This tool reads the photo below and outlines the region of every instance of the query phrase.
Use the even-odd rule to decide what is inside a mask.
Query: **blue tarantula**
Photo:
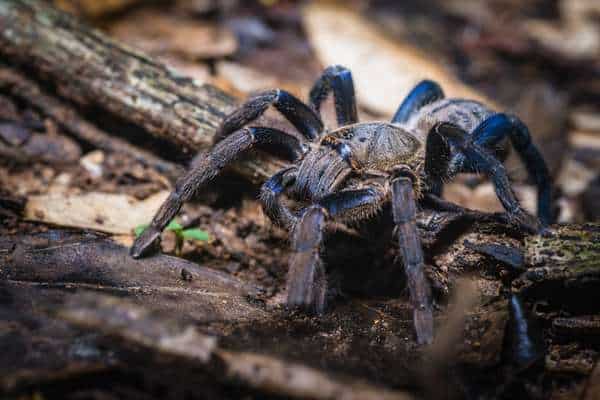
[[[432,81],[423,81],[413,89],[399,107],[391,122],[358,122],[353,80],[349,70],[341,66],[331,66],[325,70],[310,92],[308,106],[285,90],[275,89],[254,96],[224,120],[217,134],[216,144],[177,182],[174,190],[155,215],[149,228],[137,238],[131,249],[132,257],[141,257],[159,240],[161,232],[199,188],[212,179],[235,158],[257,145],[268,145],[267,149],[289,156],[293,162],[263,183],[260,197],[265,214],[275,223],[289,230],[293,254],[291,258],[287,286],[287,306],[317,313],[324,312],[327,286],[325,270],[319,256],[326,222],[331,221],[366,221],[387,206],[391,211],[414,312],[414,322],[418,343],[429,343],[433,337],[432,299],[424,271],[424,258],[416,223],[417,202],[426,197],[440,195],[444,182],[461,172],[482,172],[490,178],[510,220],[535,232],[552,221],[551,186],[547,165],[532,142],[527,128],[517,117],[493,112],[478,102],[460,99],[445,99],[442,89]],[[506,171],[498,157],[497,147],[509,139],[538,187],[538,220],[525,212],[513,193]],[[299,132],[300,136],[294,136],[277,129],[250,125],[271,106],[278,110]],[[326,130],[320,115],[321,104],[333,93],[338,129]],[[284,194],[305,205],[297,210],[290,209],[284,200]]]

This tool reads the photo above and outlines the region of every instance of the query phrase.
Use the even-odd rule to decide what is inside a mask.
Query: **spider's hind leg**
[[[357,109],[354,86],[351,71],[344,67],[339,65],[334,65],[327,68],[315,83],[312,88],[309,95],[311,107],[320,115],[321,104],[327,97],[332,90],[333,92],[337,122],[339,126],[343,126],[358,122]]]
[[[444,93],[440,86],[435,82],[428,80],[423,80],[412,89],[400,105],[392,119],[392,123],[404,123],[408,121],[413,114],[426,105],[444,98]]]
[[[534,181],[537,186],[538,192],[538,215],[541,221],[544,225],[548,225],[554,222],[554,213],[552,201],[552,187],[550,175],[546,164],[540,152],[533,143],[528,129],[524,123],[520,121],[517,117],[504,114],[495,114],[482,122],[473,132],[473,141],[478,145],[487,148],[492,148],[503,139],[508,136],[512,144],[526,168],[530,176]]]
[[[491,180],[494,186],[496,194],[511,219],[521,224],[522,227],[530,231],[535,232],[539,231],[540,227],[539,221],[535,218],[530,216],[520,205],[511,187],[509,179],[506,170],[500,161],[490,152],[485,149],[477,143],[461,128],[449,123],[438,123],[432,129],[429,135],[439,135],[445,139],[458,149],[460,156],[464,158],[464,165],[468,165],[471,170],[485,173]],[[428,154],[425,156],[433,161],[433,154]],[[451,177],[456,172],[451,169],[448,176]]]

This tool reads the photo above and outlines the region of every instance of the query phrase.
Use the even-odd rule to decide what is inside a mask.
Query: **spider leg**
[[[414,113],[424,106],[433,102],[444,98],[444,93],[440,86],[435,82],[428,80],[423,80],[412,89],[400,105],[392,119],[393,123],[406,123]]]
[[[194,166],[183,175],[176,183],[175,187],[155,215],[150,225],[135,241],[130,249],[130,253],[134,258],[138,258],[148,251],[152,244],[156,242],[162,231],[178,212],[184,202],[188,201],[199,188],[207,182],[211,180],[228,164],[235,159],[242,153],[250,149],[256,144],[277,143],[300,154],[303,149],[298,139],[281,131],[273,129],[256,127],[257,128],[244,128],[228,136],[214,146],[210,152],[196,159]]]
[[[327,213],[323,207],[314,204],[305,210],[294,227],[292,234],[292,244],[293,254],[290,261],[287,284],[287,296],[286,305],[290,308],[301,308],[308,312],[320,314],[324,313],[326,288],[327,284],[324,267],[319,255]]]
[[[430,288],[424,273],[424,260],[422,247],[416,224],[416,212],[417,208],[413,186],[413,179],[409,176],[413,173],[405,169],[395,176],[391,181],[392,193],[392,212],[398,238],[399,246],[405,268],[410,296],[414,311],[413,317],[418,344],[432,343],[433,338],[433,315]]]
[[[480,171],[486,174],[493,182],[496,194],[509,216],[514,220],[518,221],[524,227],[534,232],[538,231],[540,227],[538,221],[527,214],[520,205],[511,187],[507,173],[503,165],[495,156],[475,142],[472,139],[464,130],[450,123],[439,123],[432,128],[436,133],[444,137],[458,149],[463,154],[465,162],[469,165],[476,171]],[[434,154],[428,154],[426,157],[433,161]]]
[[[282,203],[281,195],[292,185],[296,178],[297,171],[297,167],[293,166],[278,172],[269,179],[262,185],[260,193],[260,198],[263,210],[272,222],[285,228],[291,228],[295,223],[297,219],[286,205]]]
[[[304,210],[293,228],[292,237],[292,249],[294,253],[291,258],[288,276],[287,289],[288,294],[286,303],[289,308],[300,308],[310,312],[319,314],[324,311],[327,285],[324,266],[319,256],[326,220],[336,218],[346,218],[357,219],[366,217],[379,209],[385,198],[385,193],[382,188],[375,186],[371,188],[342,191],[326,196],[317,203],[310,206]]]
[[[318,114],[305,104],[288,92],[280,89],[276,89],[263,92],[251,98],[238,109],[225,118],[216,134],[215,139],[217,141],[257,119],[272,105],[308,140],[313,140],[323,131],[323,124]]]
[[[336,115],[338,125],[342,126],[358,122],[356,101],[353,81],[351,71],[344,67],[339,65],[335,65],[327,68],[315,83],[310,92],[310,105],[320,116],[320,108],[322,103],[327,97],[330,92],[333,91]]]
[[[428,134],[425,146],[425,171],[427,174],[429,187],[428,192],[438,197],[441,197],[444,181],[450,175],[449,173],[451,158],[451,148],[446,138],[433,129]]]
[[[553,223],[554,219],[551,178],[546,164],[541,154],[532,141],[528,128],[517,117],[504,114],[495,114],[479,124],[472,134],[474,143],[484,148],[491,149],[508,136],[529,174],[536,184],[538,189],[538,215],[544,226]],[[463,156],[458,155],[452,163],[454,167],[466,172],[474,168],[465,161]]]

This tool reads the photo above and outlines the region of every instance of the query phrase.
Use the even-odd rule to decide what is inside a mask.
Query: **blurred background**
[[[201,82],[209,82],[241,97],[267,88],[282,87],[303,98],[323,67],[332,64],[342,64],[353,70],[363,119],[389,118],[410,88],[422,78],[437,79],[449,96],[481,99],[499,110],[516,113],[527,123],[548,163],[559,188],[560,222],[597,220],[600,210],[596,203],[599,191],[600,145],[600,3],[592,0],[490,0],[474,2],[462,0],[440,1],[350,1],[339,4],[324,2],[207,0],[149,1],[125,0],[55,0],[56,5],[82,17],[119,40],[140,49]],[[479,185],[477,179],[469,177],[447,189],[447,197],[469,207],[490,210],[501,210],[490,184]],[[534,194],[529,186],[520,186],[517,192],[530,211],[534,209]],[[512,159],[508,169],[516,182],[524,182],[524,169]]]

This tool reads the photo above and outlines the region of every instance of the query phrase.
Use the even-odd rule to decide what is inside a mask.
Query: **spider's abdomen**
[[[471,132],[485,119],[495,113],[481,103],[476,101],[450,98],[436,101],[423,107],[412,117],[406,123],[406,128],[417,135],[423,142],[432,127],[439,122],[448,122],[458,126],[467,132]]]

